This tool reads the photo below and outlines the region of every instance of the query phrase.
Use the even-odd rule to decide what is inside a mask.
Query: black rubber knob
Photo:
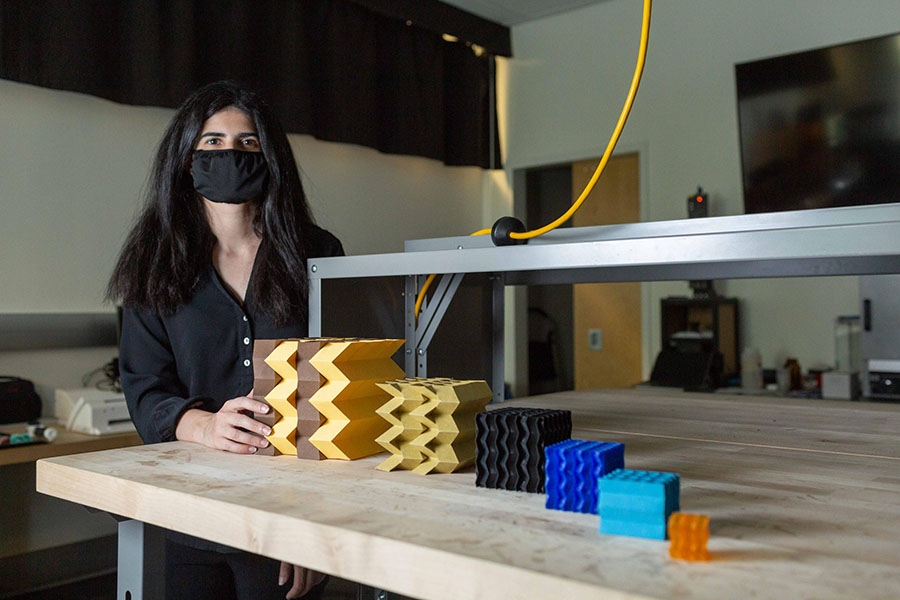
[[[495,246],[503,246],[523,244],[528,240],[520,239],[515,239],[510,236],[511,233],[524,233],[526,229],[525,225],[517,218],[506,216],[497,220],[493,226],[491,232],[491,238]]]

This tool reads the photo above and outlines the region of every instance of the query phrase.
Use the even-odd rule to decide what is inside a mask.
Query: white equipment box
[[[55,394],[55,416],[68,430],[91,435],[100,435],[131,432],[135,430],[125,400],[124,393],[100,390],[95,388],[81,388],[79,389],[56,389]]]

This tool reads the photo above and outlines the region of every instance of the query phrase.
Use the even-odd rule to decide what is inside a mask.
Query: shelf
[[[0,449],[0,466],[31,462],[44,458],[139,445],[143,443],[136,432],[98,436],[88,435],[69,431],[59,425],[58,430],[58,436],[53,442],[7,447]],[[26,426],[23,422],[18,424],[0,425],[0,431],[7,433],[24,433]]]

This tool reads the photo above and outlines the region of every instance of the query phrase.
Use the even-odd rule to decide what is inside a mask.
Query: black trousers
[[[280,561],[241,551],[225,552],[198,549],[170,540],[166,540],[166,600],[283,600],[292,583],[290,579],[284,586],[278,586]],[[318,600],[322,597],[327,579],[302,596],[303,600]]]

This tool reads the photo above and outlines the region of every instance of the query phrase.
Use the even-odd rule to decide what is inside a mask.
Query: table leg
[[[125,520],[118,523],[118,543],[117,600],[164,600],[165,594],[164,567],[165,535],[164,530],[135,520]]]

